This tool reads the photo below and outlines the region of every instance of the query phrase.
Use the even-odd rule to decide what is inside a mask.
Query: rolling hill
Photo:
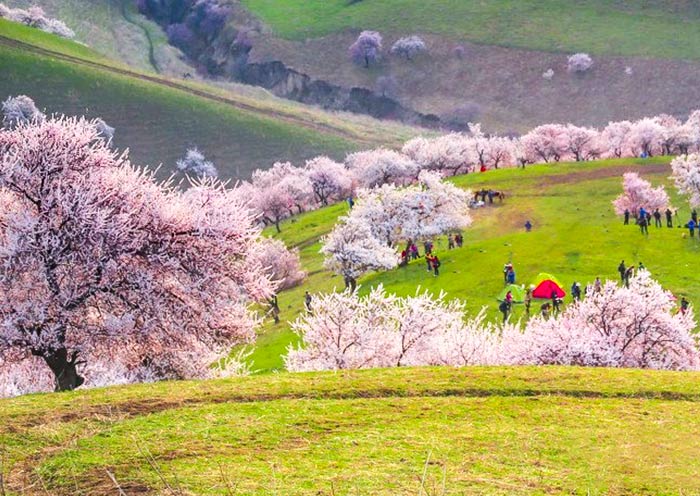
[[[203,382],[162,383],[0,400],[0,440],[3,446],[3,487],[11,494],[99,495],[112,494],[231,495],[371,495],[634,494],[694,494],[700,491],[697,475],[699,452],[698,373],[545,367],[475,368],[404,369],[305,374],[283,374]]]
[[[396,145],[418,132],[408,127],[381,123],[366,118],[327,113],[275,98],[265,92],[246,87],[239,91],[229,85],[221,87],[205,85],[196,81],[180,80],[142,72],[111,60],[81,45],[0,19],[0,64],[4,70],[0,82],[0,100],[10,95],[27,94],[49,113],[100,117],[116,128],[115,145],[120,148],[128,146],[134,161],[152,165],[163,164],[163,174],[167,176],[188,147],[197,146],[217,165],[223,177],[247,177],[253,169],[266,167],[278,160],[300,161],[321,154],[340,158],[348,151],[385,144]]]
[[[379,284],[398,295],[413,295],[419,287],[437,294],[444,290],[449,297],[465,300],[470,313],[475,314],[485,306],[493,320],[500,319],[496,297],[503,287],[502,267],[508,260],[514,263],[518,284],[530,284],[540,272],[555,274],[565,286],[567,294],[573,282],[592,283],[598,275],[603,279],[618,279],[617,266],[623,258],[628,265],[642,262],[660,283],[679,297],[683,295],[696,305],[700,304],[700,284],[694,269],[700,246],[697,238],[685,238],[686,229],[650,228],[649,237],[643,237],[635,225],[625,226],[614,214],[611,201],[622,192],[621,177],[625,171],[635,171],[655,185],[664,184],[679,212],[675,225],[686,223],[691,215],[685,200],[676,196],[670,180],[669,157],[642,160],[628,159],[542,165],[459,176],[451,180],[461,187],[473,189],[495,189],[506,193],[506,201],[472,211],[475,223],[464,232],[464,247],[448,251],[446,237],[435,239],[435,247],[442,264],[439,278],[427,272],[422,258],[405,267],[386,272],[369,274],[360,280],[362,293]],[[268,228],[266,234],[283,240],[287,245],[300,248],[303,267],[309,272],[309,278],[300,286],[279,295],[282,321],[278,324],[268,322],[260,335],[253,356],[254,369],[264,372],[283,368],[281,356],[289,344],[298,341],[287,325],[303,310],[304,292],[324,292],[343,288],[342,278],[323,269],[320,238],[332,229],[337,217],[347,212],[347,204],[338,204],[284,221],[280,235]],[[517,305],[512,318],[525,318],[523,307]],[[525,232],[523,225],[529,219],[534,226],[532,232]],[[537,311],[540,305],[535,303],[532,308]]]

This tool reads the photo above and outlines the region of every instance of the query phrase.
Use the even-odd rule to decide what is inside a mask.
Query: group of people
[[[463,237],[461,233],[458,233],[454,235],[450,234],[448,236],[448,249],[453,249],[457,247],[462,247],[463,245]]]
[[[651,212],[642,207],[635,216],[634,214],[635,222],[640,228],[641,234],[649,235],[648,227],[652,224],[652,218],[655,227],[659,228],[663,226],[662,219],[665,216],[666,228],[673,228],[673,224],[674,215],[677,221],[678,221],[678,210],[673,211],[668,207],[663,214],[658,208]],[[691,219],[683,226],[688,229],[690,237],[694,237],[696,229],[700,230],[700,224],[698,224],[698,216],[697,212],[694,208],[691,213]],[[632,214],[627,208],[624,212],[624,225],[629,225]],[[678,222],[678,228],[683,227]]]
[[[622,260],[617,269],[619,274],[621,278],[621,282],[625,285],[625,287],[629,288],[629,283],[630,279],[634,274],[635,269],[634,265],[626,266],[624,260]],[[639,262],[638,269],[645,269],[644,263]]]

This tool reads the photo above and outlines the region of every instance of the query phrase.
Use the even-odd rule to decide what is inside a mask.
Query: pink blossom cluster
[[[362,297],[350,291],[320,295],[314,300],[313,312],[302,316],[292,326],[303,340],[297,347],[290,347],[285,358],[287,369],[295,371],[422,365],[567,365],[646,368],[684,370],[700,368],[700,357],[692,309],[677,311],[674,297],[653,280],[647,271],[641,270],[631,278],[628,288],[608,280],[598,291],[589,286],[587,298],[573,303],[557,316],[532,318],[522,327],[509,323],[497,326],[486,322],[483,311],[470,320],[465,317],[463,302],[446,299],[444,293],[435,298],[426,292],[405,298],[386,293],[381,286]]]
[[[462,366],[496,362],[498,358],[494,353],[497,349],[499,328],[485,322],[484,311],[473,319],[464,320],[464,304],[457,300],[448,300],[443,293],[434,299],[428,292],[418,292],[413,297],[400,297],[387,293],[382,286],[377,286],[366,297],[361,297],[355,292],[332,293],[320,295],[314,300],[313,312],[305,315],[292,324],[292,328],[303,340],[299,346],[290,348],[285,358],[286,368],[291,371],[303,371],[427,365],[441,365]]]
[[[46,388],[48,375],[57,391],[85,385],[175,378],[208,377],[215,373],[210,364],[227,356],[233,345],[254,340],[257,317],[248,309],[250,303],[267,299],[276,288],[258,254],[260,229],[235,192],[213,179],[196,181],[185,191],[155,180],[154,172],[131,165],[125,154],[117,155],[100,135],[94,122],[60,117],[0,131],[0,341],[0,389],[4,394]],[[233,362],[224,368],[235,371]]]
[[[665,211],[670,205],[670,200],[663,185],[655,188],[647,181],[643,179],[636,173],[628,172],[623,175],[623,193],[612,202],[616,213],[620,215],[628,210],[635,218],[642,207],[650,213],[657,209],[661,212]]]
[[[357,188],[374,188],[385,184],[406,185],[416,182],[421,171],[432,171],[446,176],[539,163],[553,163],[561,161],[586,161],[595,159],[680,154],[685,154],[700,149],[700,111],[694,111],[684,123],[669,115],[664,115],[632,121],[611,122],[603,129],[576,126],[572,124],[547,124],[539,126],[518,138],[485,135],[478,124],[470,124],[470,133],[452,133],[432,138],[416,137],[406,142],[400,151],[383,148],[350,153],[341,164],[323,156],[307,161],[303,167],[297,167],[289,163],[275,163],[271,169],[255,171],[251,181],[239,185],[239,194],[266,224],[279,226],[281,220],[298,213],[352,196]]]

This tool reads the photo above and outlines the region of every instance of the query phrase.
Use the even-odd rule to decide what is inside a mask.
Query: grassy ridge
[[[628,170],[635,170],[655,185],[664,184],[680,212],[680,218],[684,224],[690,217],[685,199],[674,197],[667,157],[640,161],[633,159],[533,166],[526,169],[511,169],[461,176],[453,179],[459,186],[472,189],[491,188],[506,191],[506,202],[473,211],[474,224],[464,232],[466,242],[462,248],[448,251],[446,238],[436,239],[436,250],[442,262],[441,275],[437,278],[427,271],[422,259],[411,263],[407,268],[367,275],[360,282],[365,293],[372,285],[383,284],[389,291],[402,295],[414,294],[419,287],[437,293],[444,291],[451,297],[466,300],[468,311],[474,313],[486,306],[492,319],[500,319],[495,298],[503,286],[502,269],[505,262],[511,259],[515,265],[518,284],[528,284],[541,272],[552,273],[560,279],[568,293],[573,282],[592,283],[597,275],[604,279],[618,279],[617,266],[623,258],[628,265],[642,262],[663,285],[677,295],[685,295],[697,307],[700,303],[700,280],[697,276],[696,260],[700,250],[700,240],[682,238],[686,230],[650,227],[650,235],[646,239],[635,226],[623,226],[612,210],[611,202],[621,191],[621,175]],[[280,294],[282,323],[275,325],[269,322],[259,337],[253,359],[256,370],[267,371],[281,368],[286,347],[297,340],[286,321],[292,321],[303,309],[304,291],[321,292],[343,288],[342,279],[324,270],[319,237],[331,230],[338,216],[348,211],[344,203],[284,222],[280,236],[268,229],[267,235],[281,237],[289,246],[300,246],[303,265],[311,274],[302,286]],[[512,317],[516,319],[525,318],[523,306],[516,306]],[[533,231],[527,234],[522,226],[528,218],[534,224]],[[533,311],[538,311],[540,305],[534,302]]]
[[[562,0],[493,0],[488,2],[472,0],[393,0],[349,2],[345,0],[242,0],[248,8],[267,23],[281,36],[296,40],[321,36],[348,29],[371,29],[395,33],[431,33],[478,43],[552,51],[586,51],[590,53],[669,58],[696,59],[700,58],[700,33],[697,29],[700,13],[692,2],[677,0],[668,2],[637,0],[614,2],[607,0],[589,0],[574,3]]]
[[[676,494],[700,492],[696,474],[699,451],[696,384],[699,374],[624,370],[518,367],[514,368],[420,369],[375,370],[337,374],[285,374],[220,381],[164,383],[62,394],[29,396],[0,402],[0,441],[4,448],[7,486],[18,491],[25,484],[43,485],[52,494],[108,494],[115,489],[106,472],[112,473],[126,493],[168,493],[167,486],[196,494],[230,494],[225,487],[236,485],[236,494],[367,494],[390,495],[417,494],[424,468],[430,494],[437,494],[444,478],[447,494]]]

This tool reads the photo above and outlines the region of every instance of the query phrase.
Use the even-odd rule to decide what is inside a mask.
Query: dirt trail
[[[4,46],[43,56],[51,57],[78,65],[97,69],[178,90],[183,92],[245,111],[260,115],[325,134],[330,134],[357,143],[373,146],[382,144],[382,142],[362,137],[343,129],[328,124],[308,121],[299,118],[291,114],[254,106],[231,98],[218,95],[156,76],[152,76],[127,69],[111,66],[106,64],[77,57],[41,47],[0,35],[0,46]]]

